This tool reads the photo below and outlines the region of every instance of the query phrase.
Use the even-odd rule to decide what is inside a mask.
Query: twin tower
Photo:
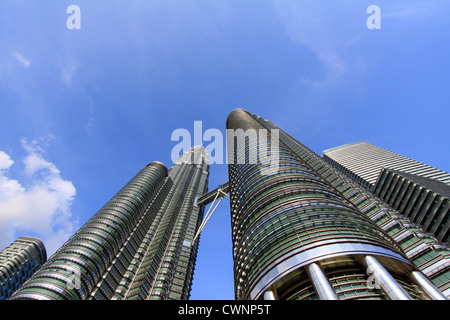
[[[374,188],[360,183],[333,160],[319,156],[272,123],[241,109],[236,109],[227,118],[227,129],[236,130],[234,136],[228,140],[229,178],[225,192],[229,193],[233,248],[235,297],[240,300],[260,299],[311,300],[387,299],[400,300],[446,299],[450,294],[450,251],[445,237],[440,239],[374,193]],[[209,163],[205,148],[197,146],[185,152],[169,171],[162,163],[152,162],[145,167],[89,220],[18,290],[12,295],[11,299],[83,300],[130,299],[188,299],[191,287],[204,209],[210,201],[204,201],[208,189]],[[448,200],[439,214],[448,220]],[[262,130],[278,134],[260,137]],[[243,154],[245,161],[238,161]]]

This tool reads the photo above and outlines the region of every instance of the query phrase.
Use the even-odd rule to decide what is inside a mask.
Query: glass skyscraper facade
[[[322,158],[270,122],[241,109],[236,109],[227,118],[227,129],[233,133],[228,138],[229,181],[234,267],[235,294],[237,299],[283,299],[294,300],[317,299],[331,300],[370,299],[446,299],[442,292],[448,289],[449,284],[446,275],[431,282],[424,272],[432,271],[413,259],[417,256],[400,244],[397,237],[405,231],[398,221],[401,216],[390,212],[387,205],[343,175]],[[439,267],[436,262],[447,258],[449,252],[442,249],[427,266]],[[428,242],[435,250],[439,244],[419,236],[417,231],[415,240]],[[390,226],[380,223],[381,216]]]
[[[373,188],[379,176],[380,172],[383,168],[395,170],[428,178],[445,183],[450,185],[450,173],[444,171],[430,166],[409,158],[363,141],[359,141],[329,149],[323,151],[324,157],[327,161],[331,163],[353,178],[360,184],[370,189]]]
[[[199,241],[192,242],[203,216],[203,208],[195,205],[196,199],[201,195],[207,192],[209,171],[209,161],[204,147],[196,146],[185,152],[169,171],[166,182],[164,195],[161,199],[162,203],[151,225],[138,250],[138,254],[127,269],[112,298],[117,299],[149,299],[153,300],[168,299],[184,300],[189,298]]]
[[[187,299],[189,296],[198,244],[189,242],[193,237],[201,221],[203,213],[202,208],[194,206],[196,197],[206,192],[209,172],[208,156],[202,147],[194,147],[187,151],[169,171],[161,162],[152,162],[145,167],[89,220],[13,295],[11,299],[66,300],[145,299]],[[193,158],[197,161],[186,161]]]
[[[355,142],[323,151],[324,159],[360,185],[371,191],[377,196],[415,223],[423,227],[425,231],[432,234],[439,240],[448,244],[450,240],[450,173],[441,170],[365,142]]]
[[[374,194],[407,217],[414,223],[423,227],[425,231],[435,236],[440,241],[450,245],[450,185],[441,182],[433,179],[424,177],[395,170],[386,169],[382,169],[378,179],[373,189]]]
[[[0,252],[0,300],[8,299],[13,293],[45,263],[47,258],[45,246],[41,240],[37,238],[25,236],[22,236]]]

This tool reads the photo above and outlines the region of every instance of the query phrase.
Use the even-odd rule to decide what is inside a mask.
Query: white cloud
[[[30,66],[31,62],[31,60],[27,59],[19,52],[14,52],[14,57],[26,68]]]
[[[24,177],[22,182],[9,177],[9,170],[15,163],[6,152],[0,151],[0,248],[5,247],[22,235],[36,236],[42,239],[49,255],[53,253],[74,233],[75,227],[70,208],[76,194],[76,190],[72,182],[63,179],[60,170],[52,163],[43,158],[43,151],[35,141],[29,143],[23,140],[22,144],[27,153],[23,159],[24,171]]]
[[[1,151],[0,152],[0,170],[2,170],[9,169],[14,163],[14,162],[5,152]]]

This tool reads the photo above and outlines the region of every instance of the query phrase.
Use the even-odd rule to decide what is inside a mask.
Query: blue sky
[[[171,150],[178,143],[170,140],[172,132],[181,127],[193,133],[194,121],[202,121],[203,129],[216,128],[225,133],[225,120],[231,110],[241,107],[272,121],[316,152],[347,143],[363,140],[449,172],[450,60],[450,1],[384,1],[218,0],[214,1],[134,0],[57,1],[43,0],[1,0],[0,9],[0,244],[2,248],[23,234],[39,236],[51,254],[143,167],[150,161],[157,160],[171,166]],[[202,233],[191,299],[234,299],[229,202],[224,200]],[[66,8],[73,3],[81,8],[81,30],[68,30]],[[374,4],[381,8],[381,30],[371,30],[366,27],[367,7]],[[212,164],[211,169],[210,190],[228,179],[226,164]]]

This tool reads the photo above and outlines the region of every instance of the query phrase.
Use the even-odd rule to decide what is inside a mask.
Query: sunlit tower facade
[[[190,243],[203,216],[203,209],[195,206],[195,198],[206,191],[209,172],[208,156],[202,147],[194,147],[187,151],[169,171],[161,162],[151,162],[128,183],[89,220],[39,269],[10,299],[57,300],[98,300],[121,299],[139,300],[166,299],[187,299],[190,294],[198,243]],[[195,156],[199,159],[195,162],[183,161]]]
[[[22,236],[0,252],[0,300],[4,300],[7,299],[29,278],[45,263],[47,258],[45,246],[40,239],[34,237]]]
[[[338,300],[365,299],[445,299],[444,293],[438,290],[406,255],[396,241],[364,212],[372,207],[367,202],[359,206],[350,200],[349,194],[359,192],[320,157],[273,124],[242,109],[236,109],[228,116],[227,124],[230,201],[234,265],[235,294],[237,299]]]

